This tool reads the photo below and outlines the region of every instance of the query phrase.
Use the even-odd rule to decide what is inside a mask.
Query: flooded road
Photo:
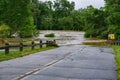
[[[61,45],[58,48],[41,52],[40,52],[26,56],[19,58],[14,59],[6,61],[0,62],[0,80],[117,80],[116,66],[114,53],[112,49],[107,47],[88,46],[84,45],[79,45],[77,44],[81,44],[86,41],[92,41],[90,40],[86,40],[84,37],[84,32],[65,31],[41,31],[41,33],[38,38],[39,38],[42,40],[56,40],[58,45]],[[56,37],[52,38],[48,38],[44,37],[45,34],[49,34],[50,33],[54,33]],[[72,45],[70,46],[62,46],[64,45]]]
[[[40,34],[38,38],[40,38],[42,40],[54,40],[55,39],[58,45],[61,46],[65,45],[69,45],[82,44],[83,42],[84,40],[85,42],[84,33],[85,32],[75,31],[58,31],[46,30],[48,31],[44,30],[46,31],[40,31],[41,34]],[[47,34],[51,34],[49,33],[54,33],[55,35],[55,37],[53,38],[47,37],[43,37]]]

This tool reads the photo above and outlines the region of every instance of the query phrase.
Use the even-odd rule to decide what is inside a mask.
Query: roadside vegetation
[[[118,79],[119,80],[120,80],[120,46],[112,46],[113,50],[114,48],[115,54],[115,58],[117,67]]]
[[[33,50],[32,50],[29,48],[24,49],[21,53],[19,50],[14,49],[10,49],[10,53],[6,55],[5,56],[5,52],[4,51],[0,51],[0,61],[3,61],[17,58],[25,56],[32,54],[36,54],[35,53],[44,51],[56,48],[57,47],[53,47],[51,46],[49,47],[37,48]]]

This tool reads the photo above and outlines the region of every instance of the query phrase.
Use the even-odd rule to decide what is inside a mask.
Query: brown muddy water
[[[84,40],[85,42],[84,33],[85,32],[75,31],[58,31],[46,30],[48,31],[44,30],[46,31],[40,31],[41,34],[40,34],[38,38],[40,38],[42,40],[56,40],[56,41],[59,46],[68,45],[82,44],[83,42]],[[56,36],[52,38],[50,37],[45,37],[46,34],[51,34],[49,33],[54,33],[55,35]]]
[[[89,39],[91,40],[84,38],[84,36],[85,32],[79,31],[62,31],[48,30],[43,30],[45,31],[40,31],[40,33],[38,37],[40,39],[44,41],[49,40],[56,40],[56,42],[59,46],[70,45],[82,45],[83,43],[90,42],[99,42],[97,43],[102,42],[106,42],[106,40],[93,40]],[[49,33],[54,33],[55,35],[56,36],[52,38],[50,37],[45,37],[46,34],[51,34]]]

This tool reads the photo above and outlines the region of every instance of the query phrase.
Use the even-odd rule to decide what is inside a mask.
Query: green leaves
[[[73,28],[73,19],[70,17],[62,17],[64,18],[59,18],[58,20],[58,24],[60,28],[60,29],[65,30],[73,30],[74,26]]]
[[[119,29],[120,23],[120,0],[105,0],[106,2],[106,12],[108,12],[108,14],[106,18],[108,29],[109,33],[114,33],[116,35],[116,39],[120,39],[120,27]]]
[[[0,11],[1,13],[0,18],[0,22],[1,22],[6,24],[10,27],[11,31],[12,34],[11,35],[15,33],[16,33],[20,36],[18,37],[22,37],[25,36],[23,37],[28,37],[29,34],[29,38],[30,37],[35,35],[33,33],[35,29],[34,26],[33,15],[31,9],[31,4],[29,0],[0,0],[1,4],[0,2]],[[28,33],[25,32],[27,31]],[[21,35],[22,33],[22,36]]]
[[[10,27],[4,24],[1,24],[0,27],[0,37],[8,37],[10,33]]]

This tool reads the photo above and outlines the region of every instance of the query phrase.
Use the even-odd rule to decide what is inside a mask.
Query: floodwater
[[[44,31],[40,31],[40,34],[38,38],[40,38],[42,40],[56,40],[56,42],[59,46],[68,45],[82,44],[83,42],[84,40],[85,42],[84,33],[85,32],[75,31],[54,31],[50,30],[46,30]],[[49,33],[54,33],[55,35],[55,37],[53,38],[48,37],[44,37],[46,33],[47,34],[51,34]]]

